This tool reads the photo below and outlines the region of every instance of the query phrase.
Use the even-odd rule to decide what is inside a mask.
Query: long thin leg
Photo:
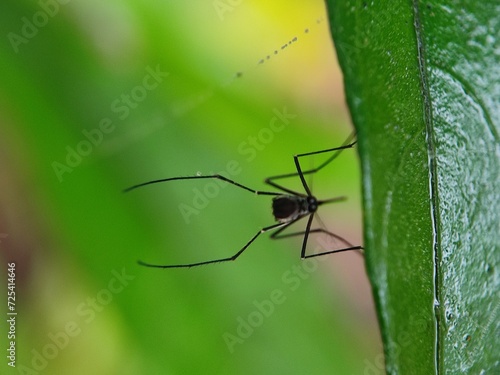
[[[183,180],[204,179],[218,179],[234,185],[258,195],[276,195],[274,196],[280,195],[280,193],[274,192],[258,191],[238,183],[219,174],[214,175],[194,176],[168,178],[164,179],[154,180],[135,185],[123,190],[123,192],[127,192],[147,185],[177,180]]]
[[[348,241],[344,238],[323,228],[317,228],[309,230],[309,233],[325,233],[334,238],[344,243],[347,247],[340,249],[325,251],[321,253],[305,255],[303,259],[311,258],[323,255],[338,253],[345,251],[357,250],[361,250],[361,255],[364,255],[363,250],[365,249],[361,246],[355,246]],[[310,216],[316,216],[322,226],[324,227],[323,222],[319,216],[319,215],[314,214]],[[303,254],[305,254],[305,250],[303,250]],[[307,231],[310,228],[306,228]]]
[[[352,133],[347,139],[342,146],[334,148],[323,150],[300,154],[294,156],[294,162],[297,169],[297,172],[279,175],[269,177],[264,181],[268,184],[274,187],[284,191],[299,195],[303,195],[304,194],[299,194],[284,187],[273,181],[275,180],[285,178],[295,177],[300,176],[302,184],[306,192],[311,196],[310,190],[304,178],[304,175],[315,173],[327,165],[339,156],[342,151],[348,148],[352,148],[356,143],[356,141],[352,141],[356,133]],[[302,171],[300,167],[299,160],[297,160],[301,157],[308,156],[328,152],[335,152],[331,157],[317,167],[306,171]]]
[[[311,213],[307,222],[306,227],[304,233],[303,242],[301,252],[301,258],[305,258],[306,257],[305,253],[306,251],[307,243],[311,225],[314,218],[314,213]]]
[[[292,225],[298,221],[308,215],[304,215],[306,216],[301,216],[289,222],[284,224],[283,226],[273,233],[270,237],[272,239],[279,239],[283,237],[284,236],[289,236],[287,235],[280,235],[280,233],[284,231],[284,230]]]
[[[316,231],[325,233],[338,240],[342,242],[348,247],[352,247],[355,246],[342,237],[326,230],[325,228],[326,228],[321,218],[317,213],[316,217],[318,221],[321,226],[322,227],[315,230]],[[327,200],[326,202],[335,201],[335,198],[331,200]],[[326,245],[329,246],[329,244]]]
[[[304,215],[306,216],[301,216],[292,221],[287,223],[276,231],[269,237],[272,239],[279,239],[297,236],[305,235],[306,230],[291,233],[281,234],[281,233],[293,224],[308,215]],[[337,239],[342,242],[347,246],[353,246],[352,244],[342,237],[334,233],[330,232],[325,229],[321,228],[316,228],[314,229],[310,229],[308,233],[324,233],[332,237]],[[319,219],[319,216],[316,217]]]
[[[304,259],[321,256],[330,254],[342,252],[355,250],[359,250],[363,251],[365,249],[361,246],[354,246],[352,247],[351,247],[340,249],[313,254],[307,255],[304,258]]]
[[[313,254],[307,255],[305,254],[307,246],[308,237],[311,232],[310,228],[314,217],[314,213],[310,215],[310,216],[305,229],[303,243],[301,253],[301,258],[304,259],[330,254],[341,252],[353,250],[363,250],[363,247],[359,246],[350,246],[346,248],[327,251],[320,253]],[[333,234],[333,233],[325,231],[326,232],[333,235],[335,237],[341,239],[341,237]],[[342,239],[345,242],[350,245],[346,240]]]
[[[316,228],[314,229],[309,229],[309,234],[314,233],[324,233],[344,243],[348,247],[315,254],[305,255],[305,250],[307,246],[307,239],[305,238],[305,243],[303,243],[303,252],[304,256],[300,255],[304,259],[339,252],[349,251],[354,250],[363,250],[364,248],[360,246],[354,246],[348,241],[344,238],[334,233],[328,231],[322,228]],[[304,236],[307,232],[307,228],[303,231],[296,232],[284,234],[279,234],[291,225],[298,221],[305,216],[303,216],[293,221],[288,223],[279,229],[270,236],[273,239],[280,239],[297,236]]]
[[[340,241],[345,244],[345,245],[350,247],[355,246],[350,243],[344,238],[340,236],[321,228],[310,229],[309,233],[324,233]],[[279,239],[297,236],[301,236],[305,234],[305,231],[299,231],[301,232],[297,232],[289,233],[277,236],[274,236],[277,232],[273,233],[272,239]]]
[[[274,176],[272,177],[266,178],[264,182],[269,185],[274,187],[275,188],[293,195],[306,197],[304,196],[307,196],[303,194],[287,188],[274,182],[273,179],[278,178],[282,178],[283,176]],[[296,173],[295,173],[288,175],[284,176],[285,177],[290,177],[299,175]]]
[[[283,226],[287,225],[289,223],[279,223],[269,226],[265,227],[260,230],[248,241],[244,247],[231,257],[224,258],[213,260],[194,263],[189,264],[173,265],[158,265],[146,263],[142,261],[138,261],[139,264],[147,267],[160,268],[187,268],[209,264],[214,263],[219,263],[229,261],[233,261],[239,257],[254,241],[259,235],[273,229]]]

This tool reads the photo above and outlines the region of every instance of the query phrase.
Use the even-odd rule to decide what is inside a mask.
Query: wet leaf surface
[[[494,373],[500,369],[499,339],[500,335],[500,275],[500,207],[499,194],[500,172],[500,94],[499,11],[497,3],[492,1],[451,3],[399,1],[390,5],[355,1],[328,1],[332,33],[344,75],[347,100],[358,133],[364,191],[366,262],[376,302],[385,349],[387,373],[416,374]]]

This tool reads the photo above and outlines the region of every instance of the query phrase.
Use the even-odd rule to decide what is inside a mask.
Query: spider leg
[[[226,182],[248,191],[249,191],[258,195],[274,195],[276,196],[281,194],[275,192],[270,192],[255,190],[248,187],[225,177],[219,174],[213,175],[192,176],[182,177],[175,177],[150,181],[135,185],[123,190],[123,192],[127,192],[147,185],[166,182],[170,181],[181,180],[207,179],[218,179]]]
[[[305,216],[302,216],[286,224],[273,233],[270,237],[272,239],[280,239],[299,236],[305,236],[307,232],[309,234],[316,233],[323,233],[343,243],[347,247],[343,248],[314,254],[307,255],[305,254],[307,246],[307,238],[304,238],[302,249],[301,258],[304,259],[328,254],[353,250],[364,250],[364,248],[360,246],[354,246],[348,241],[344,238],[338,235],[323,228],[315,228],[311,230],[309,226],[309,233],[306,225],[306,230],[291,233],[281,234],[282,232]],[[328,244],[323,244],[324,247],[328,246]],[[313,217],[313,213],[309,216]],[[312,219],[309,220],[312,222]]]
[[[302,259],[306,258],[305,251],[306,253],[307,244],[310,231],[310,228],[314,217],[314,213],[310,214],[310,215],[306,225],[306,228],[304,232],[303,242],[301,252],[301,257]]]
[[[275,182],[274,180],[299,176],[303,186],[307,194],[311,196],[311,192],[305,180],[304,176],[310,174],[316,173],[337,158],[343,150],[353,147],[357,141],[353,140],[355,133],[353,132],[346,140],[342,146],[334,148],[323,150],[300,154],[294,156],[294,161],[297,171],[293,173],[283,174],[269,177],[264,181],[270,185],[281,190],[297,195],[303,196],[304,195],[286,188]],[[299,158],[329,152],[333,152],[333,155],[331,156],[324,162],[315,168],[303,171],[300,165]]]
[[[302,248],[301,253],[301,258],[304,259],[335,253],[348,251],[355,250],[361,250],[365,249],[361,246],[354,246],[347,241],[343,238],[333,233],[321,228],[314,229],[310,229],[315,214],[311,214],[307,223],[305,231],[303,232],[304,236]],[[326,251],[324,252],[306,255],[306,251],[308,239],[310,233],[317,233],[320,232],[325,233],[343,242],[348,246],[340,249]],[[297,233],[293,233],[290,235],[294,235]]]
[[[340,236],[326,230],[322,228],[317,228],[313,229],[310,229],[309,234],[316,233],[324,233],[340,241],[346,245],[347,246],[354,246],[347,241],[347,240]],[[284,234],[278,236],[274,236],[279,233],[278,232],[277,230],[271,237],[275,239],[279,239],[297,236],[301,236],[305,234],[306,230],[302,231]],[[286,229],[284,228],[280,228],[280,232],[282,229]]]
[[[334,250],[319,253],[307,255],[304,258],[304,259],[321,256],[330,254],[342,252],[355,250],[359,250],[363,251],[365,249],[361,246],[354,246],[350,247]]]
[[[142,261],[138,261],[139,264],[143,266],[157,268],[187,268],[209,264],[215,263],[219,263],[236,260],[254,241],[259,235],[266,232],[286,225],[288,223],[279,223],[269,226],[265,227],[261,229],[236,253],[232,256],[225,258],[218,259],[200,262],[187,264],[171,265],[159,265],[147,263]]]
[[[280,239],[285,237],[289,237],[289,235],[288,234],[282,235],[279,234],[284,231],[284,230],[292,225],[298,221],[308,215],[303,215],[289,222],[284,224],[284,226],[280,228],[276,231],[269,237],[272,239]]]

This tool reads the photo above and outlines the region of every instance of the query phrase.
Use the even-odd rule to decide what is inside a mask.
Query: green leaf
[[[500,182],[500,52],[500,13],[496,1],[475,2],[399,1],[388,4],[372,2],[328,0],[332,33],[344,75],[347,100],[358,133],[363,179],[366,263],[374,294],[385,348],[387,373],[412,374],[498,373],[500,366],[499,338],[500,334],[500,224],[499,186]]]

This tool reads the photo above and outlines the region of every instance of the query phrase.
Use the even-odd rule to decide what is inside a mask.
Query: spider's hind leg
[[[354,131],[344,142],[342,146],[333,148],[295,155],[294,157],[294,161],[297,171],[293,173],[284,174],[268,177],[265,181],[267,184],[283,191],[296,195],[302,196],[304,195],[284,187],[274,181],[276,180],[293,177],[299,177],[304,189],[309,196],[312,195],[311,191],[304,177],[305,175],[314,174],[329,164],[338,157],[343,150],[353,147],[357,141],[352,139],[356,138]],[[327,160],[318,166],[318,167],[303,171],[299,159],[302,157],[325,153],[329,152],[333,152],[334,154],[330,156]]]
[[[348,241],[344,238],[323,228],[317,228],[311,229],[311,225],[315,215],[314,213],[310,215],[306,227],[305,231],[293,232],[294,233],[283,234],[278,237],[276,236],[286,228],[282,228],[278,231],[273,234],[275,238],[282,238],[298,236],[303,235],[304,237],[301,252],[301,258],[304,259],[325,255],[342,252],[354,250],[359,250],[363,251],[365,249],[361,246],[354,246]],[[344,247],[339,248],[331,250],[327,250],[322,252],[310,254],[306,254],[307,247],[310,234],[315,234],[317,233],[322,233],[326,234],[330,238],[335,239],[342,243]],[[320,245],[323,249],[327,249],[329,247],[333,245],[330,241],[326,241]]]
[[[186,264],[168,265],[162,265],[147,263],[142,261],[138,261],[139,264],[143,266],[155,268],[188,268],[210,264],[217,263],[227,262],[236,260],[261,234],[274,229],[280,228],[280,226],[286,225],[282,223],[278,223],[263,228],[258,231],[239,251],[230,257],[211,260],[193,263]]]

